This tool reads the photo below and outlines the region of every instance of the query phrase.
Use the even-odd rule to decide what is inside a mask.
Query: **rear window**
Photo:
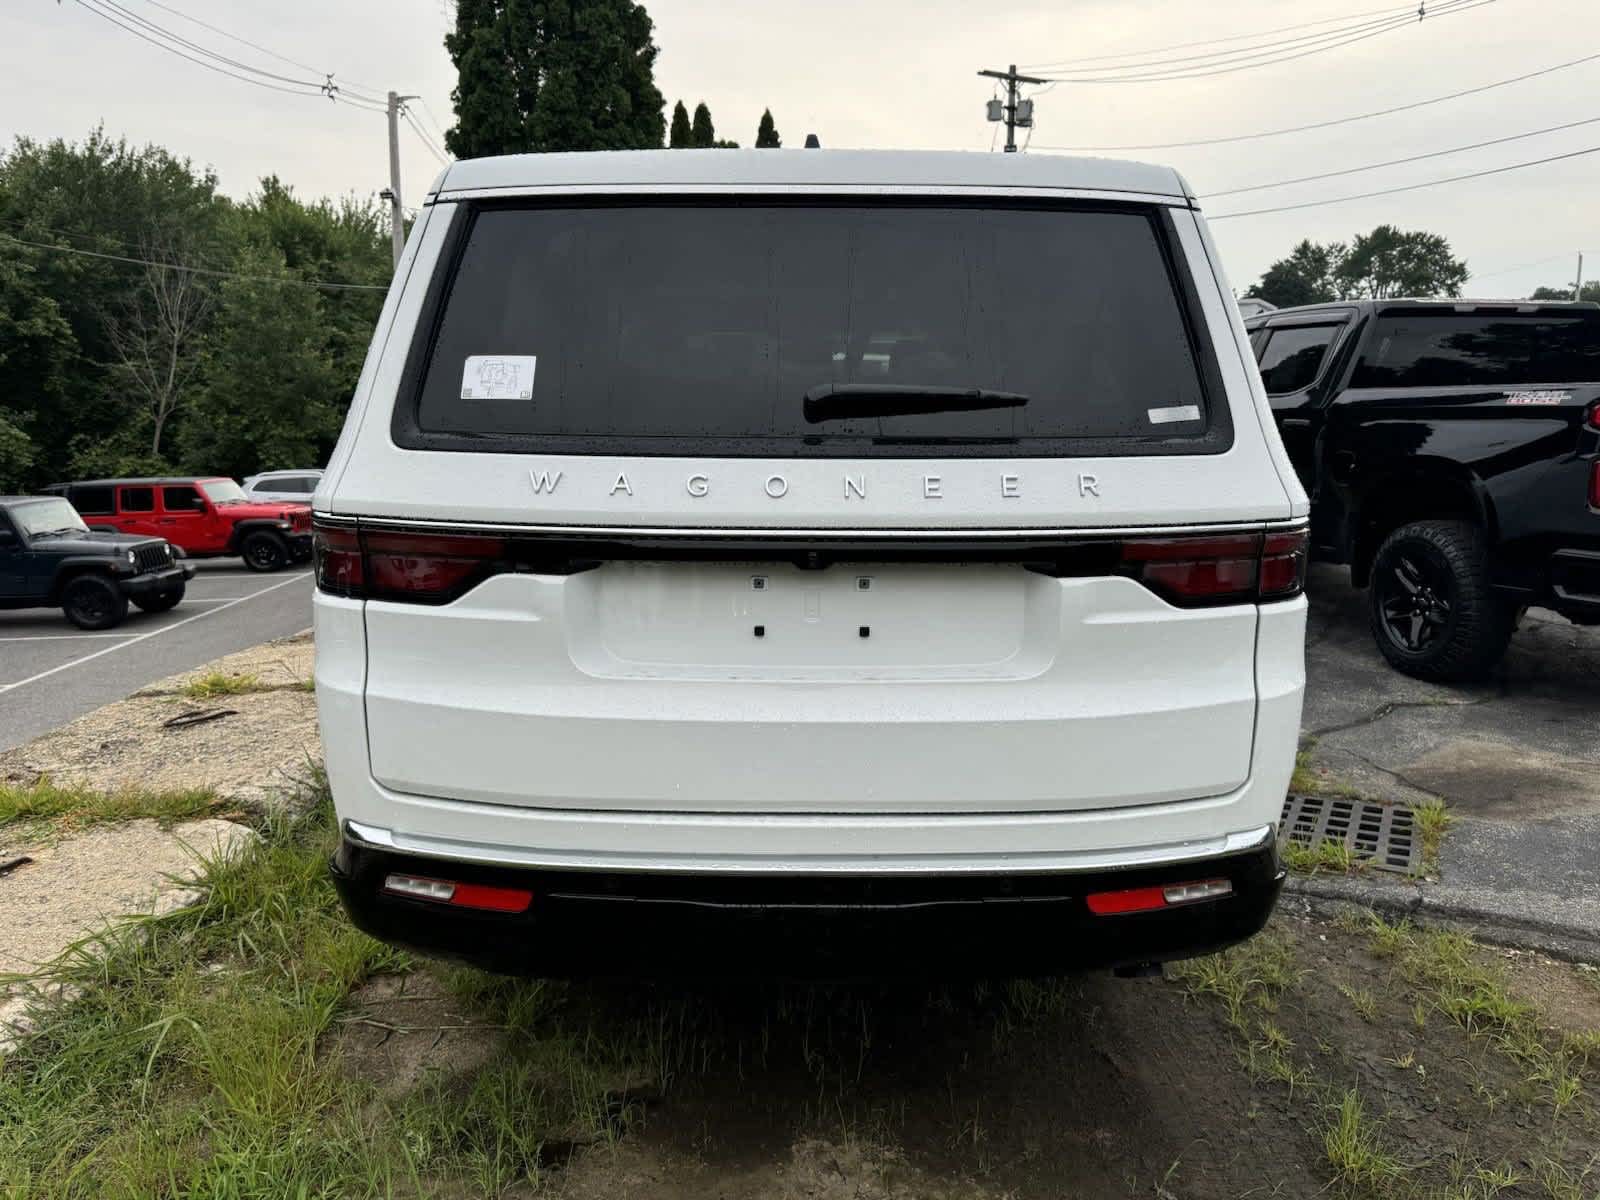
[[[461,216],[459,258],[412,355],[415,408],[397,407],[395,434],[401,445],[599,454],[852,455],[1035,455],[1092,445],[1094,454],[1222,450],[1231,441],[1224,403],[1208,411],[1204,360],[1191,333],[1184,277],[1170,264],[1162,222],[1153,210],[746,202],[735,205],[671,204],[569,208],[488,208]]]
[[[1600,313],[1578,310],[1570,313],[1514,314],[1399,313],[1381,315],[1352,378],[1352,387],[1426,387],[1536,385],[1600,381]]]
[[[1260,369],[1266,391],[1274,395],[1295,392],[1307,387],[1316,380],[1327,351],[1341,326],[1335,325],[1281,327],[1270,330],[1268,339],[1257,347]]]

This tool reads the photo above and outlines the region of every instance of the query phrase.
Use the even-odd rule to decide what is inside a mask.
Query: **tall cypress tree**
[[[683,102],[679,100],[675,105],[671,121],[668,146],[672,148],[686,148],[692,145],[692,134],[689,115]]]
[[[690,144],[696,148],[712,148],[715,144],[715,131],[708,106],[703,101],[698,103],[693,116]]]
[[[758,130],[754,144],[756,148],[781,148],[781,141],[772,116],[770,109],[765,109],[759,123]]]
[[[660,147],[664,136],[663,99],[652,78],[656,51],[648,12],[633,0],[458,0],[455,29],[446,37],[446,47],[458,69],[458,83],[452,94],[458,122],[447,134],[447,147],[459,157],[534,151],[594,150]]]

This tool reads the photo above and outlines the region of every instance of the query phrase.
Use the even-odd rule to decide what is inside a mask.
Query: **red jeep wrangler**
[[[50,486],[45,492],[65,496],[89,526],[163,538],[193,558],[240,555],[249,569],[266,572],[309,559],[311,551],[310,508],[305,504],[251,501],[236,482],[228,478],[171,477],[84,481]]]

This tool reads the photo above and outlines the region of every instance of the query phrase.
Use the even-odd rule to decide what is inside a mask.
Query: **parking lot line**
[[[112,639],[127,639],[139,636],[135,633],[99,633],[81,632],[72,634],[34,635],[0,637],[0,642],[25,642],[51,640]]]
[[[0,694],[54,675],[65,670],[179,628],[190,623],[219,613],[234,605],[310,578],[310,572],[306,572],[273,584],[247,596],[227,601],[216,607],[142,634],[134,635],[118,643],[9,684],[0,685]]]

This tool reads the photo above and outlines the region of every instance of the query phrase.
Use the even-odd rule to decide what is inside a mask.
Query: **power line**
[[[1446,149],[1423,153],[1376,163],[1289,179],[1210,192],[1201,198],[1206,199],[1270,189],[1365,172],[1371,170],[1417,162],[1429,159],[1522,140],[1528,138],[1584,126],[1600,122],[1600,116],[1597,116]]]
[[[1208,216],[1210,222],[1235,218],[1298,210],[1419,190],[1456,182],[1501,174],[1530,167],[1562,161],[1600,152],[1600,145],[1552,156],[1420,183],[1384,189],[1358,194],[1252,210],[1239,211]]]
[[[1397,19],[1365,32],[1352,36],[1337,35],[1337,40],[1286,54],[1270,51],[1258,61],[1239,61],[1231,65],[1163,72],[1101,77],[1055,76],[1046,77],[1056,81],[1081,84],[1157,82],[1209,77],[1284,63],[1346,46],[1388,33],[1410,28],[1418,22]],[[1459,6],[1440,13],[1439,17],[1455,15],[1494,3],[1496,0],[1465,0]]]
[[[1329,120],[1258,132],[1173,142],[1120,145],[1069,146],[1042,146],[1041,149],[1083,153],[1140,151],[1218,145],[1307,132],[1409,111],[1486,92],[1595,61],[1600,58],[1599,52],[1515,76],[1415,102]]]
[[[1416,9],[1408,4],[1396,7],[1370,10],[1360,13],[1256,31],[1251,33],[1199,40],[1148,48],[1144,50],[1100,55],[1077,59],[1022,64],[1028,70],[1065,69],[1089,63],[1131,58],[1139,58],[1174,50],[1264,38],[1271,35],[1334,24],[1341,24],[1369,17],[1399,13],[1415,13]]]
[[[1472,280],[1494,277],[1519,271],[1552,262],[1569,260],[1573,253],[1565,250],[1564,252],[1529,262],[1485,272],[1474,272],[1467,277]]]
[[[193,16],[159,0],[143,0],[148,4],[239,44],[255,50],[285,64],[309,71],[314,75],[332,75],[316,67],[286,56],[268,47],[247,39]],[[382,90],[369,85],[346,80],[339,85],[342,90],[355,89],[375,94],[367,97],[379,103],[376,94]]]
[[[317,92],[300,90],[295,87],[285,86],[231,71],[212,62],[186,53],[172,44],[159,40],[133,25],[123,22],[110,13],[95,7],[87,0],[74,0],[79,6],[149,43],[186,59],[191,62],[223,75],[272,90],[300,96],[316,96]]]
[[[1091,66],[1065,69],[1087,72],[1096,78],[1169,71],[1184,72],[1275,56],[1327,43],[1343,44],[1370,30],[1406,27],[1418,23],[1413,11],[1411,15],[1400,17],[1389,16],[1332,30],[1227,50],[1214,50],[1196,54],[1100,67]],[[1475,0],[1446,0],[1430,16],[1443,16],[1461,8],[1474,6]]]
[[[265,70],[215,52],[134,14],[117,4],[115,0],[74,0],[84,9],[151,44],[214,72],[270,90],[306,97],[324,97],[371,111],[382,111],[382,105],[374,105],[355,95],[342,95],[330,74],[321,81],[298,79]]]
[[[409,108],[402,105],[399,111],[407,124],[432,155],[443,165],[448,165],[451,161],[441,148],[436,145],[433,140],[422,127]]]
[[[47,251],[186,273],[255,282],[286,284],[332,290],[367,291],[387,291],[390,285],[366,284],[315,280],[284,276],[255,275],[112,254],[21,239],[1,232],[0,239],[13,244]]]

